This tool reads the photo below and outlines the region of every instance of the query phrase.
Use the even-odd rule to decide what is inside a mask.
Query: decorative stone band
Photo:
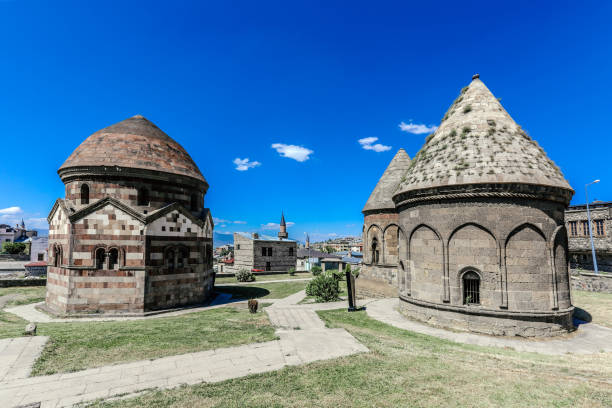
[[[74,167],[62,168],[58,170],[58,174],[64,183],[73,180],[95,177],[105,177],[103,178],[113,177],[145,179],[156,181],[165,182],[171,180],[174,182],[179,180],[182,185],[193,186],[206,192],[209,186],[205,180],[200,180],[196,178],[181,174],[175,173],[170,173],[146,169],[132,168],[116,166],[78,166]]]
[[[554,317],[564,317],[572,314],[574,310],[574,306],[564,309],[548,311],[520,311],[498,310],[488,309],[476,306],[459,306],[446,304],[442,304],[419,300],[413,298],[404,294],[399,295],[400,300],[419,306],[434,309],[468,314],[516,319],[519,318],[540,318],[544,319]]]
[[[397,207],[408,205],[418,202],[447,200],[468,199],[482,198],[523,199],[532,199],[558,202],[568,206],[574,191],[550,186],[519,184],[510,183],[508,184],[456,185],[439,187],[401,192],[394,195],[393,200]]]
[[[365,216],[373,214],[393,214],[397,213],[397,212],[396,208],[382,208],[378,209],[363,210],[362,213]]]

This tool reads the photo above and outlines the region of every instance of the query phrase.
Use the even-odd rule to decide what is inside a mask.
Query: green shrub
[[[329,302],[339,300],[339,282],[333,275],[324,274],[322,275],[318,275],[309,282],[306,288],[306,294],[310,296],[314,296],[317,302]]]
[[[288,274],[292,276],[295,275],[296,271],[296,269],[292,267],[292,269],[291,267],[288,271]]]
[[[2,252],[5,252],[11,254],[20,254],[25,253],[26,248],[26,244],[22,243],[6,242],[2,244]]]
[[[360,268],[356,268],[356,269],[352,271],[353,276],[356,278],[358,278],[360,273]]]
[[[317,276],[321,274],[322,272],[322,268],[320,266],[316,265],[313,265],[311,269],[311,274],[312,272],[313,276]]]
[[[324,274],[333,278],[337,281],[339,282],[345,278],[345,273],[335,269],[331,269],[333,270],[327,270]]]
[[[240,269],[235,275],[236,278],[238,282],[251,282],[256,281],[255,276],[252,272],[245,269]]]

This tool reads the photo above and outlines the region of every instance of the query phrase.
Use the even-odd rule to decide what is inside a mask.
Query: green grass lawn
[[[276,338],[266,314],[261,310],[256,314],[250,314],[246,308],[224,307],[172,317],[163,317],[144,320],[114,322],[38,323],[38,335],[51,337],[34,366],[32,376],[74,371],[117,363],[157,358],[211,349],[272,340]],[[0,328],[0,337],[12,337],[22,335],[26,322],[8,313],[1,313],[0,318],[3,324]]]
[[[203,384],[168,390],[151,391],[136,398],[96,403],[95,407],[244,407],[439,407],[609,407],[612,402],[612,358],[611,354],[549,356],[459,344],[395,328],[369,318],[364,311],[349,313],[343,310],[319,312],[329,327],[343,327],[369,348],[371,352],[297,367],[288,367],[275,372],[255,375],[214,384]]]
[[[247,299],[254,298],[260,298],[281,299],[306,288],[307,281],[297,281],[295,282],[284,282],[270,283],[254,284],[239,286],[231,286],[215,285],[216,291],[232,294],[234,298],[243,298]]]
[[[256,282],[263,282],[273,280],[296,279],[312,278],[312,275],[308,272],[298,272],[293,275],[285,274],[268,274],[256,275]],[[234,283],[239,283],[235,277],[222,277],[215,279],[215,284]]]
[[[24,304],[40,302],[45,300],[46,286],[33,286],[31,287],[18,287],[0,288],[0,308],[20,305]]]
[[[612,294],[573,290],[572,293],[574,306],[583,309],[591,315],[593,324],[594,323],[612,328]],[[581,317],[578,311],[577,313],[576,312],[577,317]]]

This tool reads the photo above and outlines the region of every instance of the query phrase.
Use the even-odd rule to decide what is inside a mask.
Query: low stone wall
[[[30,256],[27,254],[0,254],[0,262],[22,261],[30,261]]]
[[[0,287],[4,288],[7,287],[16,287],[39,286],[46,286],[46,279],[0,279]]]
[[[587,272],[572,270],[571,273],[571,285],[572,289],[585,291],[607,293],[612,293],[612,273],[602,273],[596,274],[591,272]]]
[[[360,273],[356,283],[356,295],[361,298],[374,298],[397,297],[398,295],[397,268],[390,266],[381,266],[365,265],[360,269]]]
[[[408,317],[437,327],[500,336],[541,337],[549,337],[562,335],[574,330],[572,320],[573,308],[553,313],[514,313],[502,311],[482,310],[475,309],[469,310],[464,308],[449,306],[444,306],[416,300],[400,296],[400,312]]]

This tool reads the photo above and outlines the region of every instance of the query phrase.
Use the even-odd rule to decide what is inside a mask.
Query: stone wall
[[[566,225],[569,237],[569,260],[572,267],[577,269],[594,270],[590,238],[588,234],[588,230],[585,230],[583,222],[588,220],[585,206],[575,206],[569,208],[565,214]],[[593,234],[593,242],[596,252],[598,269],[602,271],[612,272],[612,205],[601,205],[595,204],[590,210],[592,223],[591,227]],[[595,224],[596,220],[602,220],[604,225],[604,235],[598,234]],[[574,222],[575,227],[571,228]]]
[[[470,269],[480,275],[480,307],[484,309],[506,309],[510,311],[546,311],[570,306],[567,272],[563,272],[567,250],[567,240],[564,234],[563,206],[550,201],[514,201],[499,199],[479,199],[481,200],[415,204],[400,211],[400,224],[409,241],[407,257],[408,262],[399,292],[418,300],[463,306],[462,275]],[[560,233],[564,239],[557,240]]]
[[[573,290],[579,290],[593,292],[608,293],[612,294],[612,274],[604,273],[594,274],[594,273],[572,270],[571,275],[571,286]]]
[[[389,212],[369,213],[364,218],[364,230],[363,234],[364,250],[364,260],[359,277],[356,281],[356,294],[361,297],[393,297],[398,295],[398,269],[404,265],[399,263],[400,254],[405,245],[405,239],[398,225],[398,214]],[[378,242],[379,262],[375,264],[372,249],[372,245],[374,238]]]
[[[163,207],[171,203],[177,202],[197,216],[204,207],[204,198],[205,190],[198,191],[195,186],[188,184],[188,178],[170,174],[163,174],[158,181],[135,178],[120,179],[95,177],[70,181],[66,183],[65,188],[67,205],[78,211],[87,205],[81,203],[81,188],[85,183],[89,189],[89,204],[109,196],[119,199],[142,212],[147,213]],[[146,190],[147,200],[147,205],[140,205],[138,198],[139,191]],[[198,205],[191,209],[192,197]]]
[[[438,327],[501,336],[542,337],[547,337],[561,335],[573,330],[572,317],[573,310],[569,313],[525,313],[515,314],[502,311],[491,311],[484,313],[476,308],[460,308],[449,306],[443,306],[416,301],[412,299],[400,298],[400,312],[410,318]]]
[[[269,271],[287,271],[291,268],[296,268],[297,262],[297,245],[295,241],[254,240],[254,247],[253,264],[255,269],[261,269]],[[272,255],[263,255],[262,248],[267,248],[272,250]],[[267,267],[267,263],[269,263],[269,268]]]

